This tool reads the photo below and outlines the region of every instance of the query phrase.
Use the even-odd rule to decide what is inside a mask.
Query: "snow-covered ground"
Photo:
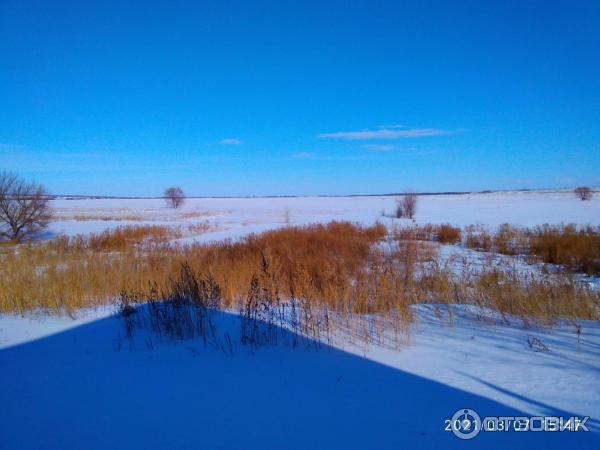
[[[331,347],[276,345],[253,348],[239,344],[239,316],[233,313],[216,312],[219,332],[233,336],[232,352],[203,345],[200,339],[166,343],[140,330],[133,341],[124,338],[123,319],[114,317],[110,308],[79,312],[77,319],[39,315],[23,317],[0,315],[0,449],[197,449],[289,449],[506,448],[600,448],[600,323],[581,320],[581,333],[571,324],[560,324],[553,328],[522,328],[518,321],[507,324],[492,315],[453,306],[451,312],[429,304],[414,308],[416,318],[407,343],[398,349],[334,339]],[[52,224],[49,235],[60,233],[74,234],[101,230],[118,225],[146,223],[176,225],[209,221],[210,231],[187,239],[211,241],[287,225],[329,221],[335,219],[388,224],[396,202],[393,197],[321,197],[317,198],[189,199],[182,211],[167,209],[159,199],[54,200],[58,220]],[[510,192],[500,193],[419,197],[417,223],[450,223],[461,226],[478,223],[493,227],[505,222],[530,226],[543,223],[600,224],[600,195],[588,202],[577,201],[570,192]],[[469,407],[483,416],[590,416],[590,433],[483,432],[468,442],[443,429],[455,411]]]
[[[580,336],[568,325],[551,329],[523,329],[496,321],[477,319],[475,314],[455,306],[450,323],[446,310],[424,305],[415,309],[417,320],[412,329],[409,344],[398,349],[347,343],[316,349],[308,343],[292,348],[289,340],[253,348],[239,344],[239,315],[222,312],[215,313],[218,332],[232,336],[232,347],[205,346],[200,338],[174,343],[163,340],[145,330],[135,330],[133,340],[126,339],[123,319],[111,316],[108,308],[80,313],[79,319],[49,317],[25,318],[6,316],[1,319],[0,368],[2,375],[0,436],[3,449],[97,449],[116,448],[139,449],[241,449],[309,449],[488,448],[599,448],[600,384],[600,328],[597,323],[583,322]],[[589,433],[482,432],[472,442],[464,441],[445,430],[445,421],[461,408],[471,408],[483,416],[591,416]],[[540,345],[529,346],[533,338],[539,339]]]
[[[234,237],[286,225],[288,221],[292,224],[303,224],[336,220],[346,220],[369,224],[376,222],[406,224],[411,221],[386,218],[381,213],[391,216],[395,209],[395,198],[391,196],[371,196],[365,197],[219,198],[189,198],[180,210],[168,209],[162,199],[104,199],[58,200],[51,202],[57,218],[50,228],[50,235],[58,233],[75,234],[101,230],[119,225],[146,223],[173,225],[208,221],[212,230],[194,239],[205,241]],[[516,191],[484,194],[446,195],[419,196],[416,219],[416,223],[450,223],[460,227],[472,224],[482,224],[492,227],[505,223],[531,226],[543,223],[571,223],[600,225],[600,195],[596,195],[592,200],[584,202],[577,200],[571,191]]]

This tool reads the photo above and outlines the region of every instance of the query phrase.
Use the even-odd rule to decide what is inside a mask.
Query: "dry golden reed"
[[[494,234],[481,226],[470,226],[466,228],[465,245],[469,248],[485,251],[490,251],[506,255],[525,255],[549,264],[556,264],[570,271],[591,274],[600,274],[600,227],[570,225],[543,225],[532,228],[524,228],[503,223]]]
[[[91,235],[71,237],[62,236],[46,242],[0,247],[0,311],[23,312],[38,309],[67,313],[83,307],[117,302],[124,294],[141,300],[171,298],[184,267],[197,279],[208,280],[220,297],[220,306],[231,307],[247,304],[251,289],[278,300],[294,299],[331,317],[368,316],[379,315],[384,321],[393,322],[395,331],[412,321],[410,305],[421,303],[452,303],[477,305],[530,319],[548,322],[560,317],[579,318],[598,318],[599,294],[566,277],[525,277],[513,268],[488,267],[478,271],[454,273],[451,267],[441,265],[436,243],[414,240],[423,233],[443,236],[453,242],[457,234],[445,227],[397,231],[391,239],[383,225],[366,227],[344,222],[332,222],[328,224],[284,228],[248,236],[237,241],[185,245],[171,242],[181,236],[181,229],[155,226],[123,227]],[[467,229],[467,240],[472,233]]]
[[[427,224],[423,225],[417,225],[395,228],[394,233],[395,239],[409,240],[436,241],[445,244],[453,244],[461,242],[461,229],[448,224],[432,225],[434,224]]]

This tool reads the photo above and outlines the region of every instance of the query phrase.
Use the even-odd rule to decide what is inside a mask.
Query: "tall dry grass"
[[[360,336],[382,336],[388,328],[398,337],[412,320],[411,305],[422,303],[442,303],[475,305],[522,317],[526,321],[553,322],[557,317],[598,319],[599,295],[568,277],[527,277],[511,267],[456,272],[451,265],[442,265],[436,244],[414,239],[424,232],[428,236],[446,232],[444,227],[399,231],[390,237],[383,225],[366,227],[344,222],[333,222],[328,224],[285,228],[248,236],[238,241],[184,245],[170,242],[179,236],[179,231],[161,227],[143,227],[123,228],[88,236],[60,237],[47,242],[0,248],[0,311],[23,312],[41,308],[52,312],[69,313],[79,308],[108,303],[117,303],[124,298],[157,303],[195,298],[222,308],[238,308],[249,325],[244,333],[249,342],[256,338],[253,326],[258,319],[268,321],[281,314],[283,304],[298,305],[299,325],[304,333],[314,336],[336,324],[348,323],[354,318],[370,318],[354,331]]]
[[[455,227],[449,224],[441,224],[437,225],[429,224],[423,225],[416,225],[404,227],[398,227],[393,230],[393,234],[396,239],[403,240],[437,241],[443,244],[453,244],[461,242],[462,233],[460,227]]]
[[[213,244],[180,245],[168,242],[180,236],[179,231],[165,227],[124,227],[86,236],[66,237],[62,236],[46,242],[2,248],[0,263],[0,309],[4,311],[23,311],[38,308],[66,310],[105,303],[115,298],[123,291],[150,295],[150,288],[168,294],[171,280],[177,276],[182,265],[186,263],[196,272],[211,274],[219,283],[225,305],[231,306],[246,292],[253,276],[261,272],[263,261],[268,260],[282,295],[300,297],[317,296],[331,302],[334,297],[343,298],[350,279],[356,278],[371,255],[371,245],[386,234],[383,226],[364,228],[347,223],[333,223],[326,225],[288,228],[247,237],[238,242],[227,241]]]
[[[600,227],[570,225],[543,225],[532,228],[526,228],[503,223],[494,234],[483,227],[470,226],[466,228],[465,245],[469,248],[485,251],[490,251],[507,255],[524,255],[549,264],[556,264],[570,271],[591,274],[600,274]]]
[[[563,265],[572,270],[589,274],[600,274],[600,227],[578,227],[574,225],[566,225],[556,226],[544,225],[535,228],[530,234],[529,250],[530,254],[540,257],[544,262]]]

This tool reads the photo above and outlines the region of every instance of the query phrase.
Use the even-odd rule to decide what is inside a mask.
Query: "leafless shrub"
[[[404,216],[404,211],[402,203],[402,199],[397,199],[396,202],[395,217],[398,218],[403,218]]]
[[[170,187],[165,190],[164,195],[165,200],[168,206],[172,208],[176,209],[180,207],[184,204],[185,198],[183,190],[179,187]]]
[[[3,172],[0,176],[0,236],[15,242],[19,242],[23,240],[34,236],[46,228],[51,218],[51,214],[49,206],[49,198],[45,189],[41,184],[28,183],[11,173]]]
[[[591,188],[584,186],[580,186],[582,187],[577,187],[574,191],[575,195],[581,200],[584,201],[589,200],[591,199],[593,194]]]
[[[416,213],[417,203],[417,195],[414,193],[405,193],[403,199],[403,207],[405,215],[410,219],[413,219]]]
[[[406,192],[403,196],[397,203],[396,212],[396,217],[400,218],[401,217],[413,219],[416,213],[417,203],[417,194],[410,192]]]

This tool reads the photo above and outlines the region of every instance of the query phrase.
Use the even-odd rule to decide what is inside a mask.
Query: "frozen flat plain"
[[[211,228],[210,232],[202,235],[198,240],[218,240],[287,225],[289,221],[292,225],[343,220],[371,224],[375,222],[409,224],[408,220],[392,219],[396,201],[394,196],[357,196],[353,197],[288,197],[258,198],[189,198],[181,209],[175,210],[166,207],[162,199],[92,199],[70,200],[60,199],[52,202],[57,218],[50,228],[51,233],[75,234],[101,230],[119,225],[144,222],[167,225],[208,222]],[[472,224],[482,224],[493,228],[503,223],[531,226],[546,223],[554,224],[567,223],[600,225],[600,194],[585,202],[578,201],[571,191],[514,191],[483,194],[437,195],[419,196],[416,223],[450,223],[460,227]]]
[[[416,322],[412,326],[408,342],[399,349],[353,343],[341,338],[321,347],[280,345],[250,349],[234,341],[231,354],[196,341],[164,342],[139,333],[133,343],[123,339],[123,322],[108,308],[79,312],[77,318],[47,316],[41,313],[25,317],[0,315],[0,448],[5,449],[171,449],[254,449],[553,448],[600,449],[600,323],[581,320],[581,334],[570,324],[559,324],[553,328],[522,327],[518,319],[507,323],[492,313],[453,306],[450,311],[432,304],[415,307]],[[58,200],[53,203],[60,220],[52,224],[51,233],[77,234],[130,223],[183,224],[208,221],[211,231],[185,239],[216,240],[286,225],[288,213],[291,225],[336,220],[393,223],[380,213],[393,213],[394,197],[318,197],[314,198],[190,199],[181,211],[168,210],[159,199]],[[416,222],[421,223],[484,224],[492,228],[505,222],[530,226],[543,223],[600,224],[600,195],[589,202],[577,201],[570,192],[511,192],[501,193],[420,197]],[[446,420],[462,408],[472,408],[482,416],[590,416],[591,433],[482,432],[472,441],[463,441],[444,429]],[[224,311],[215,318],[221,329],[236,334],[238,315]],[[544,346],[530,346],[533,337]]]

